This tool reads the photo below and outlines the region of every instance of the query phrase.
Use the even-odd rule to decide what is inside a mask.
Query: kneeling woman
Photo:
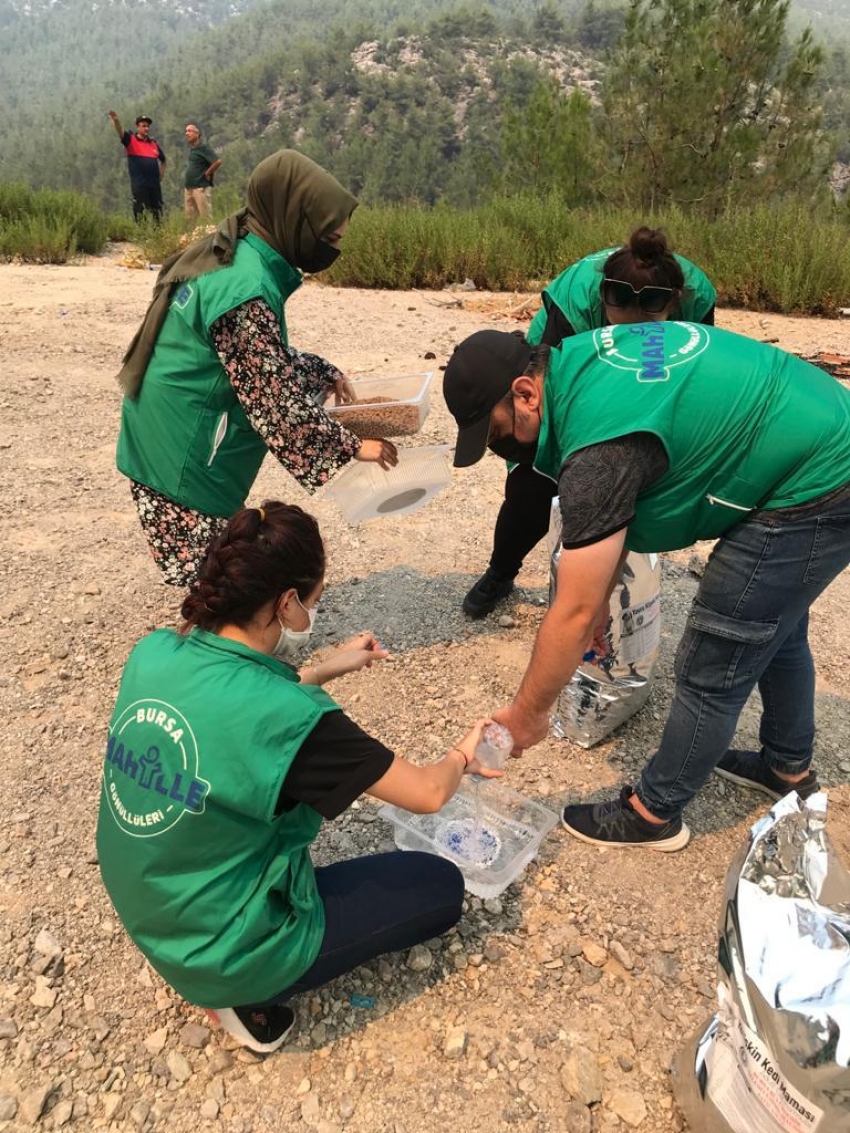
[[[126,663],[109,733],[98,828],[98,853],[105,887],[129,935],[163,978],[190,1002],[212,1010],[226,1029],[252,1049],[264,1052],[280,1047],[295,1018],[286,1001],[388,951],[404,949],[447,931],[460,917],[464,881],[454,865],[430,854],[393,851],[313,869],[309,849],[324,819],[337,818],[362,792],[415,812],[435,812],[454,794],[465,772],[492,775],[473,759],[483,720],[433,766],[412,766],[361,730],[318,685],[387,656],[370,633],[352,639],[318,666],[297,671],[287,662],[310,632],[323,585],[325,552],[316,521],[298,507],[271,501],[262,508],[239,510],[216,540],[183,606],[184,632],[157,630],[138,643]]]

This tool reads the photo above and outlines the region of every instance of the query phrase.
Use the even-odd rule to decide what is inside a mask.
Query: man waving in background
[[[165,171],[166,159],[163,151],[158,142],[150,136],[151,118],[146,115],[139,115],[135,121],[136,131],[132,133],[124,129],[115,110],[110,110],[108,114],[127,154],[134,218],[138,223],[145,212],[150,212],[156,223],[161,219],[163,208],[161,181]]]

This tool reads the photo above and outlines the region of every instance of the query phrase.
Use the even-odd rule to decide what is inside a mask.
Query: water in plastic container
[[[495,830],[485,828],[480,806],[476,805],[473,819],[454,820],[444,824],[438,833],[439,844],[447,851],[478,867],[487,867],[497,860],[501,847],[501,839]]]
[[[475,756],[481,765],[489,769],[501,770],[514,745],[513,737],[508,729],[502,725],[494,722],[485,726],[482,732],[480,741],[475,751]]]
[[[463,856],[480,865],[487,866],[496,859],[501,841],[493,831],[485,830],[482,791],[483,777],[475,775],[471,777],[474,797],[473,824],[471,830],[467,823],[456,824],[459,828],[451,832],[449,844],[457,848]],[[479,742],[475,750],[475,757],[485,769],[501,770],[514,744],[510,731],[502,725],[493,722],[483,728]]]
[[[463,873],[467,889],[476,896],[487,898],[497,896],[514,880],[537,854],[541,841],[558,821],[557,814],[533,800],[526,798],[498,781],[466,776],[455,794],[438,814],[417,815],[390,805],[381,808],[378,814],[393,824],[396,844],[400,849],[434,853],[453,861]]]

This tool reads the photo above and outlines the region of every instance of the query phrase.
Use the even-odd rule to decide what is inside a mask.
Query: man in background
[[[211,217],[212,213],[212,187],[215,174],[222,164],[221,160],[212,148],[201,141],[201,132],[195,124],[188,124],[185,128],[185,136],[189,149],[187,165],[184,182],[184,197],[185,214],[188,219]]]
[[[165,171],[166,159],[163,151],[158,142],[150,136],[151,117],[140,114],[135,121],[136,131],[132,133],[124,129],[115,111],[111,109],[108,113],[127,155],[134,218],[138,223],[146,211],[150,213],[157,224],[161,218],[163,210],[161,181]]]

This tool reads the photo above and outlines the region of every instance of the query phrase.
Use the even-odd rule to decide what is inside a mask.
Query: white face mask
[[[308,627],[301,631],[293,630],[285,625],[279,613],[276,614],[281,630],[278,640],[272,651],[272,655],[282,660],[287,661],[291,660],[311,635],[317,612],[315,608],[306,609],[296,595],[295,598],[308,617],[309,621]]]

